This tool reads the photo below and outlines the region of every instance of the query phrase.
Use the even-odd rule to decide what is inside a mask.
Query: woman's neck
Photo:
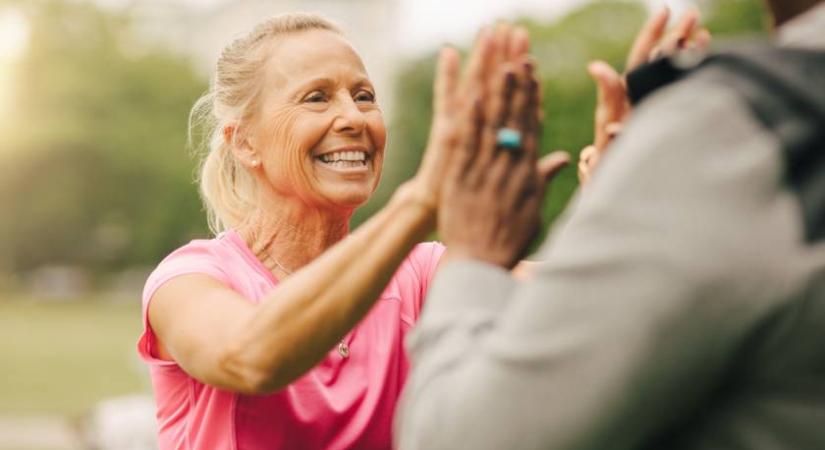
[[[266,207],[259,206],[249,219],[239,226],[237,231],[260,260],[277,275],[283,276],[288,275],[309,263],[330,247],[345,237],[349,231],[349,221],[354,211],[341,209],[337,210],[312,207],[294,198],[266,199]]]

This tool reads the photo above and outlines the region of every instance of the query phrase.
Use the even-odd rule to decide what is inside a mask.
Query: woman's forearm
[[[401,193],[394,196],[389,204],[350,235],[281,283],[275,291],[260,304],[247,324],[239,329],[239,335],[222,364],[229,370],[242,373],[251,392],[270,392],[281,388],[299,377],[317,364],[338,341],[367,313],[413,246],[425,237],[433,227],[433,214],[427,206]]]

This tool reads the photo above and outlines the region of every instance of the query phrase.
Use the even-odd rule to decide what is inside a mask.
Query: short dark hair
[[[796,17],[804,13],[824,0],[766,0],[767,3],[773,15],[773,22],[775,26],[779,26]]]

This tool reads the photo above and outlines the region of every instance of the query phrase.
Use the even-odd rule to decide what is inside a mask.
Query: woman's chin
[[[354,209],[364,205],[371,197],[372,191],[352,190],[340,190],[335,192],[330,192],[324,196],[330,204],[332,204],[335,208],[346,209]]]
[[[337,207],[346,208],[356,208],[361,206],[367,202],[371,197],[373,193],[375,184],[373,177],[366,177],[360,180],[331,180],[332,182],[319,183],[317,192],[329,203]]]

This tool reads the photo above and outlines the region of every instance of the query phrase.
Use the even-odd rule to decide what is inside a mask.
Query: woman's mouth
[[[338,169],[354,169],[367,167],[370,156],[366,151],[339,151],[320,155],[315,159],[325,166]]]

